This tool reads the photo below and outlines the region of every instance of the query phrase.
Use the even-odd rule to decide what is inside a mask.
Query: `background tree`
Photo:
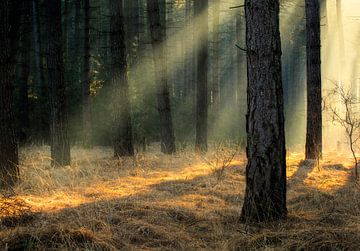
[[[247,139],[247,153],[248,163],[246,169],[246,190],[242,213],[243,221],[257,222],[281,219],[287,215],[286,202],[286,159],[284,125],[282,80],[281,73],[281,45],[279,27],[279,0],[267,0],[259,1],[245,0],[246,23],[247,31],[246,37],[248,72],[248,88]]]
[[[196,48],[197,54],[197,77],[196,98],[197,102],[196,107],[196,138],[195,147],[197,151],[202,152],[207,151],[207,132],[208,128],[207,124],[208,114],[208,80],[207,76],[208,72],[208,0],[198,0],[194,2],[194,13],[198,19],[195,25],[195,30],[197,34]]]
[[[115,157],[130,156],[134,154],[134,150],[132,137],[132,129],[130,113],[130,107],[128,89],[127,67],[126,54],[124,24],[123,1],[114,0],[110,0],[110,35],[111,67],[111,87],[113,91],[113,108],[115,112],[115,129],[114,152]]]
[[[0,1],[0,34],[2,38],[0,41],[0,150],[0,188],[6,188],[15,184],[18,179],[19,171],[17,164],[18,164],[18,148],[15,133],[15,127],[13,111],[13,91],[15,76],[15,50],[13,47],[16,42],[17,25],[9,17],[15,13],[13,8],[17,6],[12,1],[8,0]]]
[[[318,0],[306,0],[306,4],[305,8],[306,12],[306,33],[307,71],[307,121],[306,144],[305,155],[306,159],[317,159],[321,158],[322,150],[322,113],[321,68],[321,51],[320,28],[320,8]]]
[[[90,13],[91,9],[90,8],[90,0],[84,0],[84,38],[83,43],[84,41],[83,52],[83,68],[82,91],[82,104],[83,134],[83,141],[84,145],[88,147],[92,145],[92,131],[91,110],[91,98],[90,91],[91,77],[90,60],[91,56],[90,51],[90,18],[91,20]]]
[[[46,63],[48,74],[49,91],[51,116],[50,129],[50,139],[52,163],[54,165],[58,165],[62,166],[70,164],[70,145],[68,137],[68,125],[66,104],[65,95],[64,68],[64,64],[62,44],[61,4],[61,0],[48,0],[44,2],[46,13],[46,30],[47,34],[46,49]]]
[[[21,21],[19,34],[20,38],[20,43],[19,48],[20,52],[19,71],[19,79],[18,84],[19,88],[18,107],[19,111],[18,113],[19,129],[18,131],[20,143],[24,144],[28,139],[30,135],[29,103],[29,90],[28,90],[30,75],[30,63],[31,41],[31,26],[32,4],[31,0],[22,1],[21,8]]]
[[[176,151],[175,144],[175,140],[173,128],[170,100],[167,75],[165,50],[166,42],[165,14],[161,15],[160,4],[159,0],[147,0],[147,4],[149,15],[149,19],[151,38],[153,49],[153,53],[155,72],[155,79],[156,83],[158,108],[160,119],[161,150],[164,153],[171,154]],[[166,10],[164,3],[161,9]]]

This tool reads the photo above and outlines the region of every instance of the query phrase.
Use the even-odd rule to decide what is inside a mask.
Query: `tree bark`
[[[246,169],[246,192],[242,212],[242,220],[246,222],[258,222],[278,220],[286,216],[287,212],[286,205],[286,159],[283,106],[283,95],[281,71],[281,44],[279,28],[279,0],[264,0],[260,1],[246,0],[245,5],[247,33],[246,35],[247,53],[248,88],[247,137],[247,153],[248,163]]]
[[[19,174],[18,163],[18,147],[15,132],[13,109],[12,105],[13,101],[13,91],[15,75],[15,56],[12,47],[12,42],[10,33],[17,32],[12,30],[14,28],[10,20],[10,15],[11,1],[7,0],[2,0],[0,3],[0,33],[1,37],[0,42],[0,150],[0,188],[8,188],[13,186],[18,179]]]
[[[91,109],[91,104],[90,85],[91,81],[90,64],[90,56],[91,58],[90,51],[90,4],[89,0],[84,0],[84,38],[83,42],[84,42],[83,48],[84,52],[83,57],[83,68],[82,91],[82,106],[83,138],[83,143],[85,147],[92,147],[92,132]]]
[[[153,51],[155,71],[155,78],[157,85],[157,92],[158,108],[160,119],[161,152],[168,154],[172,154],[176,151],[171,109],[167,75],[166,58],[165,52],[166,40],[166,35],[165,16],[160,13],[160,2],[157,0],[147,0],[147,4],[149,16],[150,29]]]
[[[133,138],[130,112],[130,108],[128,84],[127,72],[126,49],[126,40],[124,28],[124,24],[123,1],[115,0],[110,0],[110,35],[111,67],[111,85],[114,94],[113,99],[115,114],[115,119],[116,133],[114,143],[114,157],[130,156],[134,154]]]
[[[208,115],[208,80],[207,76],[208,70],[208,0],[195,0],[194,3],[194,12],[195,16],[199,19],[195,25],[195,30],[197,34],[196,48],[197,50],[197,75],[196,98],[196,137],[195,148],[197,152],[207,152],[207,133],[208,127],[207,123]]]
[[[51,113],[50,134],[52,165],[59,166],[70,165],[70,145],[68,137],[68,125],[65,95],[64,68],[62,41],[61,9],[61,0],[45,0],[46,19],[47,42],[46,47],[46,59],[48,74],[48,78],[50,93],[49,97]]]
[[[321,82],[321,52],[320,29],[320,8],[318,0],[306,0],[306,35],[307,43],[306,41],[307,55],[307,121],[306,144],[305,154],[306,159],[317,159],[321,158],[322,150],[322,105]]]

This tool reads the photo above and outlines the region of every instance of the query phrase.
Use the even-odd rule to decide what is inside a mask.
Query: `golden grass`
[[[189,151],[180,152],[173,156],[166,156],[155,150],[139,154],[135,157],[118,160],[113,159],[111,149],[101,148],[86,150],[75,148],[73,152],[73,163],[71,167],[49,168],[50,161],[46,154],[49,149],[42,147],[33,147],[21,150],[21,182],[15,190],[16,196],[0,199],[0,249],[17,250],[190,250],[198,249],[215,250],[360,250],[360,196],[359,189],[351,179],[351,159],[347,155],[331,153],[325,155],[319,166],[313,167],[304,163],[299,167],[302,155],[297,153],[288,153],[288,203],[289,215],[288,220],[267,225],[243,225],[238,221],[245,187],[245,155],[237,154],[234,159],[228,157],[234,151],[221,149],[200,158]],[[230,160],[220,177],[214,163],[223,165],[221,158]]]

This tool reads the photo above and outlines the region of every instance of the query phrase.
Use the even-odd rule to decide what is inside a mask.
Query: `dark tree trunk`
[[[194,68],[193,59],[192,32],[191,32],[193,16],[192,0],[186,0],[185,7],[185,18],[186,30],[189,31],[186,35],[188,35],[184,38],[185,42],[185,56],[184,65],[185,77],[184,96],[187,97],[193,94],[192,92],[194,84],[193,81],[193,76]]]
[[[48,99],[48,87],[45,82],[45,77],[43,61],[43,50],[40,22],[40,15],[39,0],[32,0],[32,22],[33,42],[35,62],[36,74],[36,85],[39,90],[39,101],[38,112],[40,116],[39,126],[39,130],[41,135],[41,138],[44,142],[49,140],[49,122]]]
[[[70,146],[68,136],[68,126],[66,105],[65,98],[64,67],[62,44],[61,6],[61,0],[45,0],[46,19],[47,17],[46,24],[47,40],[46,47],[46,59],[48,74],[48,80],[50,92],[49,98],[51,113],[50,134],[52,164],[56,166],[70,165]]]
[[[196,96],[197,100],[196,109],[196,138],[195,147],[196,151],[201,152],[207,152],[207,133],[208,127],[207,123],[208,115],[208,80],[207,76],[208,70],[208,6],[208,0],[195,0],[194,3],[194,16],[200,18],[195,25],[196,29],[195,29],[198,38],[196,42],[197,56],[197,79]]]
[[[161,150],[163,153],[170,154],[174,153],[176,151],[175,144],[175,139],[174,135],[170,102],[167,74],[166,59],[165,53],[166,29],[164,17],[160,12],[160,4],[158,0],[147,0],[147,4],[149,16],[150,29],[153,49],[153,53],[155,69],[155,78],[157,85],[157,91],[158,109],[160,117]]]
[[[247,44],[248,98],[247,129],[248,136],[247,141],[247,153],[248,163],[246,169],[246,192],[242,212],[242,219],[246,222],[257,222],[277,220],[285,217],[287,213],[286,204],[286,155],[284,130],[283,97],[281,70],[281,45],[279,27],[279,0],[264,0],[260,1],[246,0],[245,5],[247,31],[246,38]]]
[[[213,59],[212,66],[213,64],[212,75],[212,95],[214,111],[216,114],[216,118],[220,103],[220,85],[219,81],[220,65],[220,60],[219,62],[220,54],[220,0],[215,0],[214,7],[213,5],[214,10],[213,17]]]
[[[116,131],[114,145],[114,157],[129,156],[134,154],[132,130],[130,111],[129,93],[128,86],[127,72],[126,49],[125,45],[126,41],[124,29],[124,24],[123,1],[115,0],[110,0],[110,35],[111,67],[111,85],[114,94],[113,99],[115,114],[115,123]]]
[[[13,53],[15,52],[12,48],[13,42],[15,42],[11,37],[11,33],[16,31],[12,30],[14,27],[10,20],[11,1],[7,0],[2,0],[0,3],[0,37],[1,35],[0,44],[0,188],[8,188],[13,186],[16,182],[19,176],[18,163],[18,148],[15,134],[13,110],[12,104],[13,102],[13,92],[15,73],[15,58]]]
[[[307,40],[306,44],[307,50],[307,121],[306,144],[305,155],[306,159],[316,159],[321,158],[322,150],[322,105],[321,82],[321,57],[320,24],[320,9],[318,0],[306,0],[306,36]]]
[[[30,61],[31,39],[31,0],[26,0],[21,4],[22,8],[21,17],[20,40],[20,56],[19,79],[19,100],[18,104],[19,112],[19,139],[22,144],[26,143],[29,137],[30,122],[29,117],[29,110],[28,87],[28,83],[30,72]]]
[[[82,104],[83,134],[83,144],[87,147],[91,147],[92,143],[92,134],[91,111],[91,106],[90,85],[91,81],[90,72],[90,56],[91,58],[90,51],[90,4],[89,0],[84,0],[84,46],[83,51],[84,49],[83,60],[83,68],[82,91]]]

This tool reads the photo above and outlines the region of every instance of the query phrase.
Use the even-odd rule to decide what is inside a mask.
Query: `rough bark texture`
[[[0,3],[0,37],[1,35],[0,44],[0,188],[7,188],[13,186],[16,182],[18,178],[19,172],[17,165],[18,163],[18,151],[14,125],[14,120],[12,104],[13,100],[13,91],[15,72],[15,67],[14,56],[10,36],[10,32],[12,32],[12,26],[10,22],[10,0],[2,0]]]
[[[114,96],[113,97],[113,101],[115,113],[115,123],[116,131],[114,143],[114,157],[129,156],[134,154],[132,130],[128,89],[127,68],[125,39],[124,24],[123,1],[115,0],[110,0],[110,35],[111,67],[111,85],[113,89]]]
[[[246,38],[247,47],[248,81],[247,144],[247,151],[248,163],[246,169],[246,192],[242,212],[242,219],[247,222],[257,222],[277,220],[285,217],[287,213],[286,204],[286,159],[284,128],[283,101],[283,95],[281,73],[281,46],[279,28],[279,0],[264,0],[260,1],[246,0],[245,5],[247,33]]]
[[[196,42],[197,52],[197,79],[196,96],[197,100],[196,109],[196,138],[195,147],[196,151],[201,152],[207,152],[207,131],[208,127],[207,123],[208,115],[208,80],[207,76],[208,68],[208,15],[208,0],[195,0],[194,3],[194,13],[199,19],[195,25],[198,38]]]
[[[83,143],[85,147],[91,147],[92,143],[92,131],[91,110],[91,106],[90,85],[91,81],[90,72],[90,56],[91,58],[90,51],[90,4],[89,0],[84,0],[84,38],[83,43],[84,41],[83,48],[83,68],[82,91],[82,115],[83,129]]]
[[[50,134],[52,164],[56,166],[70,165],[70,146],[68,136],[68,124],[66,111],[64,73],[64,68],[62,44],[61,8],[61,0],[45,0],[46,19],[47,17],[46,24],[47,40],[46,49],[46,59],[48,74],[48,80],[50,92],[49,98],[51,111]]]
[[[305,154],[306,159],[316,159],[321,158],[322,150],[322,105],[321,82],[321,58],[320,25],[320,9],[318,0],[306,0],[306,35],[307,43],[306,41],[307,53],[307,121],[306,144]]]
[[[160,12],[159,0],[147,0],[151,37],[153,49],[153,53],[155,69],[155,77],[157,85],[157,92],[158,108],[160,119],[161,152],[168,154],[172,154],[176,151],[175,144],[175,140],[172,119],[168,84],[167,77],[166,57],[165,53],[166,31],[164,16]]]

